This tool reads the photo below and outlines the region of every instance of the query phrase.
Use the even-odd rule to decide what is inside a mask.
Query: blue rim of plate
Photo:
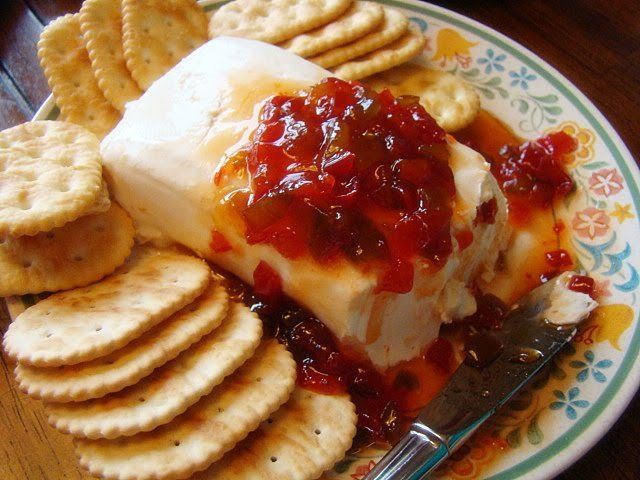
[[[636,319],[635,328],[626,353],[615,375],[594,404],[572,427],[546,447],[515,465],[485,480],[512,480],[526,476],[528,480],[551,478],[564,470],[584,454],[602,438],[630,403],[640,386],[640,315]],[[562,74],[533,52],[499,32],[474,20],[444,8],[414,0],[375,0],[376,2],[420,13],[446,22],[500,47],[541,76],[560,92],[586,119],[611,153],[629,188],[636,211],[640,213],[640,171],[630,152],[620,137],[596,106],[589,100]],[[37,111],[33,119],[56,119],[59,113],[51,95]],[[199,0],[207,10],[224,5],[231,0]],[[595,425],[596,420],[600,420],[600,425]]]

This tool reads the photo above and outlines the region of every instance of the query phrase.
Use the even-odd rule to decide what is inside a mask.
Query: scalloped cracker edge
[[[212,39],[217,36],[224,35],[254,39],[270,43],[280,43],[302,33],[326,24],[342,15],[351,5],[351,0],[235,0],[223,6],[214,12],[209,22],[209,35]]]
[[[111,203],[111,207],[106,212],[84,216],[61,227],[32,236],[6,237],[0,244],[0,296],[34,294],[46,291],[51,292],[84,286],[97,281],[110,274],[126,260],[130,253],[134,243],[134,231],[133,222],[125,211],[115,203]]]
[[[357,419],[354,406],[347,395],[333,396],[319,394],[296,387],[288,403],[276,412],[254,432],[219,461],[208,469],[195,475],[192,480],[261,479],[298,480],[310,480],[318,477],[342,458],[351,445],[356,432]]]
[[[80,26],[93,71],[99,86],[107,100],[122,113],[127,102],[137,99],[142,95],[142,91],[132,77],[126,65],[122,44],[122,0],[85,0],[79,12]]]
[[[290,353],[273,339],[261,345],[250,360],[212,392],[172,422],[150,432],[114,440],[95,440],[77,439],[75,445],[81,466],[100,478],[127,480],[134,479],[171,479],[186,478],[193,473],[206,468],[254,430],[288,399],[295,386],[296,366]]]
[[[203,260],[174,251],[139,248],[121,268],[109,277],[96,284],[55,294],[39,302],[26,310],[13,321],[6,332],[3,343],[6,353],[12,358],[20,362],[35,366],[47,367],[76,364],[106,355],[122,347],[194,300],[204,291],[211,279],[211,271]]]
[[[361,57],[352,60],[337,67],[332,70],[337,77],[347,80],[358,80],[382,71],[387,70],[410,60],[421,53],[426,43],[426,39],[418,27],[410,26],[407,32],[399,39],[379,49]]]
[[[93,73],[91,62],[82,37],[78,14],[69,14],[56,19],[46,26],[40,36],[38,44],[38,55],[43,71],[63,119],[84,126],[102,139],[113,128],[120,118],[120,114],[105,97]]]
[[[16,379],[21,390],[30,396],[52,402],[66,402],[87,400],[93,398],[98,398],[134,384],[151,373],[155,369],[172,359],[218,327],[228,312],[228,296],[225,289],[216,282],[212,282],[204,293],[193,302],[126,346],[104,357],[75,365],[47,368],[39,368],[21,364],[17,365],[15,371]]]
[[[208,40],[207,29],[208,17],[195,0],[122,0],[123,42],[123,49],[127,67],[133,78],[142,90],[147,90],[153,82],[169,70],[183,58]]]
[[[100,196],[102,187],[102,169],[98,138],[83,127],[66,122],[52,121],[34,121],[24,123],[0,132],[0,227],[0,236],[7,235],[15,236],[32,235],[59,227],[87,213]]]
[[[327,51],[319,55],[313,56],[309,60],[325,68],[330,68],[344,63],[350,60],[364,55],[391,43],[401,37],[406,33],[409,23],[405,15],[399,11],[388,7],[383,7],[384,13],[384,18],[381,25],[378,30],[374,31],[355,41]]]
[[[354,2],[350,8],[343,15],[331,22],[308,32],[299,35],[279,45],[281,47],[303,57],[310,57],[356,40],[371,32],[381,25],[384,17],[384,12],[382,6],[373,2],[359,0]]]

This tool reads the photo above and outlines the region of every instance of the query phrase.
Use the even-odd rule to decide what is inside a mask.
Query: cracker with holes
[[[112,272],[124,262],[133,247],[134,239],[134,228],[131,220],[125,211],[113,202],[107,212],[84,216],[61,227],[32,236],[12,237],[5,237],[0,245],[0,296],[18,295],[68,289],[86,285],[99,280]]]
[[[279,45],[284,48],[303,57],[309,57],[356,40],[376,29],[382,23],[384,16],[382,6],[372,2],[358,0],[354,2],[347,12],[332,22],[305,33],[299,35]]]
[[[137,99],[141,95],[142,91],[132,77],[126,65],[122,44],[122,5],[120,0],[85,0],[79,12],[80,25],[84,41],[98,85],[106,98],[115,108],[122,113],[127,102]]]
[[[49,121],[36,121],[25,123],[0,132],[0,234],[13,236],[32,235],[59,227],[85,214],[100,197],[102,186],[102,170],[98,138],[84,128],[67,122]]]
[[[426,39],[418,27],[411,26],[405,34],[399,39],[379,49],[340,65],[332,70],[337,77],[347,80],[357,80],[391,68],[406,62],[419,55],[422,51],[426,43]]]
[[[230,307],[229,316],[221,327],[136,384],[115,393],[91,401],[49,405],[47,409],[50,424],[62,432],[85,438],[113,438],[133,435],[140,432],[147,432],[169,422],[203,397],[254,354],[262,334],[262,321],[244,305],[234,304]]]
[[[352,0],[236,0],[223,6],[214,12],[209,23],[209,34],[211,38],[222,35],[250,38],[270,43],[279,43],[294,37],[299,34],[326,24],[337,18],[349,8]]]
[[[384,16],[383,21],[380,27],[374,31],[352,42],[332,49],[310,58],[309,60],[325,68],[330,68],[366,54],[392,42],[403,36],[407,30],[409,22],[405,15],[395,9],[384,7]]]
[[[207,39],[207,16],[195,0],[122,0],[123,28],[123,48],[127,66],[133,78],[142,90],[147,90],[156,79],[160,77],[191,52],[204,43]]]
[[[255,429],[288,399],[295,386],[296,367],[290,353],[273,339],[262,344],[251,359],[211,393],[173,421],[150,432],[114,440],[97,440],[77,439],[75,445],[80,464],[93,475],[106,478],[133,479],[168,479],[187,478],[190,474],[204,469],[219,458],[250,432]]]
[[[48,367],[75,364],[104,356],[122,347],[194,300],[204,291],[211,279],[211,271],[203,260],[176,251],[141,248],[134,252],[127,263],[109,277],[96,284],[52,295],[26,310],[15,319],[6,332],[3,342],[6,353],[19,362],[34,366]]]
[[[374,88],[380,90],[387,87],[395,96],[404,95],[414,95],[420,97],[421,104],[436,120],[441,127],[447,131],[452,132],[463,128],[472,122],[480,110],[480,99],[478,94],[472,86],[459,77],[447,72],[428,70],[416,65],[406,64],[368,78],[364,81]]]
[[[64,120],[84,126],[102,139],[120,119],[120,114],[105,97],[94,75],[89,57],[82,37],[78,14],[59,17],[44,28],[38,43],[38,54],[43,71]]]
[[[290,400],[276,412],[254,432],[210,468],[195,475],[193,480],[262,479],[295,480],[309,480],[317,478],[342,458],[350,446],[355,435],[357,419],[354,406],[346,395],[327,396],[298,388],[292,394]]]
[[[218,327],[227,313],[228,307],[228,296],[225,289],[216,282],[212,282],[204,293],[192,303],[126,346],[110,354],[91,361],[69,366],[41,368],[18,364],[15,370],[16,379],[21,389],[30,396],[52,402],[62,402],[79,401],[101,397],[108,393],[115,392],[134,384],[151,373],[155,369],[172,359]]]

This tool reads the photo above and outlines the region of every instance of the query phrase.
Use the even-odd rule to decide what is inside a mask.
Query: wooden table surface
[[[640,159],[640,5],[639,0],[527,1],[484,1],[444,0],[437,3],[486,24],[514,39],[539,55],[565,75],[593,101],[618,131],[636,159]],[[59,15],[78,10],[81,0],[0,0],[0,130],[28,120],[49,94],[48,87],[39,67],[36,55],[36,43],[43,26]],[[16,390],[11,372],[13,368],[3,355],[0,379],[0,480],[84,479],[78,472],[69,439],[47,426],[38,403],[28,399]],[[634,480],[640,478],[640,395],[636,395],[632,403],[606,436],[585,456],[560,476],[560,480]],[[0,312],[0,333],[4,333],[9,319],[5,310]]]

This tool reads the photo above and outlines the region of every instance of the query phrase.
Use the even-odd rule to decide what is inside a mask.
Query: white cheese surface
[[[376,279],[345,263],[329,268],[307,259],[289,260],[266,244],[248,245],[237,228],[220,215],[215,200],[228,185],[216,185],[211,181],[222,158],[247,140],[257,123],[256,116],[262,101],[274,94],[294,91],[314,84],[331,73],[278,47],[254,41],[220,36],[200,47],[159,80],[139,99],[128,104],[123,119],[103,141],[101,146],[106,172],[115,198],[132,215],[142,238],[165,242],[178,242],[251,283],[256,265],[263,259],[281,275],[285,292],[319,317],[342,342],[348,343],[369,357],[375,365],[383,368],[414,357],[437,337],[441,323],[472,313],[476,304],[466,285],[477,275],[490,276],[499,251],[508,236],[505,201],[486,163],[478,153],[450,139],[451,163],[457,191],[453,230],[471,230],[474,236],[473,243],[462,252],[456,250],[442,270],[433,273],[421,263],[415,265],[414,289],[406,294],[374,293]],[[477,206],[495,196],[499,209],[493,225],[473,225]],[[215,254],[209,248],[211,233],[215,229],[222,233],[234,248],[230,252]]]

